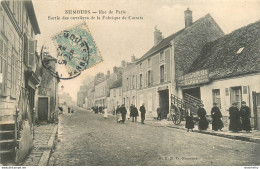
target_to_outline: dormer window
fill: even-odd
[[[239,50],[237,52],[237,54],[239,54],[243,51],[244,47],[243,47],[239,48]]]

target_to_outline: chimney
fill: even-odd
[[[119,70],[118,69],[115,65],[113,68],[113,72],[115,73]]]
[[[162,32],[156,28],[158,27],[156,26],[155,25],[154,38],[154,46],[155,46],[162,41],[163,37],[162,36]]]
[[[135,56],[133,55],[132,54],[131,59],[132,63],[136,62],[135,61]]]
[[[185,23],[185,28],[186,28],[192,25],[192,12],[191,9],[190,11],[188,7],[186,11],[184,11]]]
[[[126,64],[125,60],[122,60],[121,63],[121,67],[124,68]]]

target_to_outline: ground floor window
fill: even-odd
[[[240,108],[241,107],[242,95],[242,90],[241,86],[237,87],[232,87],[230,90],[230,95],[231,99],[230,97],[231,104],[235,102],[238,103],[238,107]]]
[[[213,89],[212,92],[213,99],[213,103],[217,103],[217,108],[218,106],[221,110],[221,102],[220,93],[220,89]]]

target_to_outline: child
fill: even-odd
[[[105,119],[108,118],[108,114],[107,109],[105,106],[103,112],[104,110],[104,117]]]
[[[187,111],[186,121],[185,128],[187,128],[187,132],[189,132],[190,128],[193,133],[194,124],[193,121],[193,116],[190,110],[190,108],[188,108]]]

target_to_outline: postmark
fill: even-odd
[[[55,62],[58,66],[57,65],[57,70],[54,71],[50,65],[51,59],[48,58],[49,52],[45,52],[46,48],[45,45],[42,49],[42,61],[43,67],[50,71],[52,75],[56,76],[61,79],[69,79],[74,78],[80,75],[82,71],[83,71],[97,64],[98,63],[102,62],[102,57],[94,40],[85,22],[77,25],[70,28],[64,30],[55,35],[51,38],[55,48],[56,52]]]

